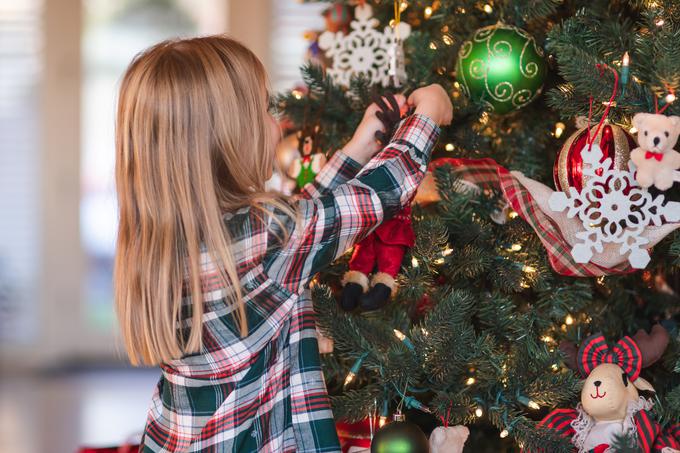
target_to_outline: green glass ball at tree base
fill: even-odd
[[[419,427],[413,423],[402,421],[396,421],[387,424],[377,431],[371,443],[371,453],[429,453],[429,444],[425,435]]]
[[[463,43],[459,51],[456,69],[456,78],[463,92],[475,102],[481,102],[493,113],[504,114],[518,109],[530,103],[541,92],[547,71],[542,49],[538,47],[533,37],[523,30],[513,26],[499,24],[478,29],[470,40]]]

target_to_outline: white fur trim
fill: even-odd
[[[348,283],[356,283],[362,286],[364,292],[368,291],[369,284],[369,280],[367,275],[359,271],[350,270],[343,275],[342,282],[343,287]]]
[[[383,272],[379,272],[374,274],[371,280],[371,286],[375,286],[376,284],[381,283],[389,287],[392,291],[394,293],[397,285],[395,279],[390,275]]]

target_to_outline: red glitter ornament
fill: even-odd
[[[563,145],[556,158],[553,173],[555,186],[558,191],[567,191],[571,186],[580,192],[587,181],[587,177],[583,177],[583,161],[580,153],[588,144],[588,128],[584,127],[572,134]],[[602,162],[607,158],[612,158],[616,169],[626,169],[630,158],[630,151],[638,146],[633,137],[620,126],[613,124],[604,124],[600,130],[593,143],[599,145],[603,153]],[[591,133],[594,133],[596,128],[591,127]]]

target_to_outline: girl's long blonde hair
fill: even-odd
[[[132,61],[123,78],[118,101],[116,128],[116,182],[120,216],[114,274],[115,304],[124,343],[132,364],[159,364],[197,351],[201,348],[203,303],[201,284],[201,245],[206,249],[219,268],[226,287],[230,289],[229,302],[235,304],[234,316],[242,335],[247,335],[247,324],[236,265],[229,249],[230,239],[223,220],[223,214],[268,198],[264,186],[273,166],[274,155],[267,108],[267,79],[263,66],[254,54],[238,42],[221,36],[165,41],[143,52]],[[191,297],[191,326],[181,326],[183,288],[185,296]]]

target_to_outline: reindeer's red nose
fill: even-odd
[[[594,381],[594,385],[597,387],[599,387],[601,385],[601,381],[597,380],[599,381]]]

